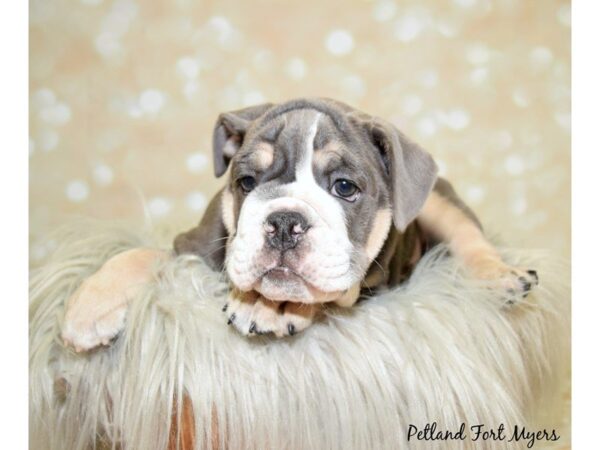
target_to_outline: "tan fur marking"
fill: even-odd
[[[337,156],[341,147],[340,142],[336,141],[332,141],[328,143],[321,149],[316,149],[313,156],[313,163],[318,169],[322,169],[326,166],[330,159]]]
[[[389,232],[392,221],[392,212],[388,209],[383,209],[376,212],[371,231],[368,238],[365,248],[365,251],[369,259],[372,260],[377,256],[381,249]]]
[[[273,162],[274,154],[274,149],[272,145],[266,142],[260,142],[256,148],[253,154],[253,161],[256,165],[259,170],[264,170],[271,166]]]
[[[168,257],[169,253],[161,250],[138,248],[119,253],[111,258],[94,274],[83,282],[68,300],[66,310],[62,336],[66,345],[71,345],[78,351],[90,349],[101,344],[106,345],[122,328],[128,302],[135,297],[143,286],[152,279],[154,266]]]
[[[236,229],[234,217],[234,201],[233,196],[230,190],[227,187],[222,193],[221,205],[222,211],[222,216],[223,222],[230,236],[235,233]]]
[[[312,304],[296,303],[288,302],[285,306],[284,312],[287,314],[291,314],[302,317],[308,320],[312,320],[316,313],[323,307],[319,304]]]
[[[333,302],[337,305],[343,307],[351,307],[358,299],[360,295],[360,283],[357,283],[349,289],[339,298]]]
[[[459,208],[435,192],[432,192],[427,200],[423,209],[417,219],[423,227],[438,238],[447,243],[451,251],[465,266],[473,275],[479,279],[493,282],[506,291],[513,302],[522,300],[533,286],[538,285],[538,278],[535,272],[524,268],[514,267],[505,263],[496,248],[488,241],[479,227]]]
[[[501,258],[496,250],[487,240],[478,226],[457,207],[436,192],[431,192],[418,218],[420,224],[437,238],[447,243],[452,253],[459,258],[470,268],[475,269],[477,264],[484,262],[499,263],[503,264]]]

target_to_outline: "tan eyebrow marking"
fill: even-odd
[[[339,141],[334,140],[326,144],[323,148],[317,149],[314,151],[313,162],[316,167],[320,169],[324,169],[332,158],[341,156],[339,154],[341,149],[341,145]]]
[[[273,162],[274,156],[274,148],[272,144],[263,141],[258,144],[255,149],[252,156],[252,162],[256,165],[259,170],[264,170],[271,166]]]

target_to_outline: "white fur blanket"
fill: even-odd
[[[481,424],[490,429],[505,423],[509,437],[514,426],[540,427],[540,412],[556,394],[569,359],[569,269],[542,253],[502,250],[506,259],[514,264],[538,269],[541,284],[523,304],[504,308],[500,294],[464,276],[453,259],[434,251],[421,261],[408,284],[360,303],[348,310],[330,309],[323,320],[291,339],[245,338],[226,325],[221,309],[228,286],[195,257],[181,257],[166,264],[129,310],[126,330],[111,347],[80,355],[63,348],[59,335],[65,300],[84,278],[95,271],[110,256],[129,247],[153,244],[136,234],[112,227],[89,224],[68,228],[55,238],[62,244],[46,265],[32,272],[30,302],[30,449],[85,449],[102,442],[139,450],[166,449],[172,414],[186,394],[193,405],[198,448],[207,448],[216,423],[220,448],[285,449],[520,448],[528,442],[470,441],[469,426]],[[458,431],[465,422],[468,439],[452,441],[407,440],[410,425],[422,426],[436,421],[438,430]]]

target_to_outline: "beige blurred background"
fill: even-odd
[[[46,233],[74,214],[109,219],[140,219],[145,211],[156,224],[182,229],[198,221],[208,200],[223,182],[213,177],[210,142],[212,125],[219,112],[265,101],[280,101],[298,96],[317,95],[333,97],[391,120],[435,155],[443,173],[489,227],[511,245],[552,249],[562,256],[570,256],[570,3],[563,1],[476,0],[428,1],[250,1],[32,0],[30,4],[30,223],[32,264],[43,260],[54,244],[45,239]]]
[[[219,112],[267,101],[281,101],[300,96],[329,96],[390,120],[434,155],[441,169],[490,230],[501,234],[505,242],[515,246],[552,249],[558,256],[570,258],[570,3],[566,1],[476,0],[423,1],[363,0],[328,1],[310,0],[278,1],[30,0],[30,249],[32,265],[40,264],[57,243],[45,238],[48,232],[75,215],[140,222],[147,216],[158,226],[180,231],[197,223],[207,203],[223,181],[213,178],[210,146],[212,126]]]

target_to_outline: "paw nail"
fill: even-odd
[[[256,322],[252,321],[249,328],[248,332],[251,333],[257,332],[256,331]]]
[[[296,329],[294,325],[295,324],[289,323],[287,327],[288,332],[290,336],[292,336],[296,334]]]
[[[535,280],[535,283],[538,284],[539,280],[539,278],[537,272],[538,271],[532,270],[528,270],[527,273],[532,276]]]
[[[226,312],[228,308],[228,304],[226,304],[222,307],[222,311],[225,312]]]
[[[227,322],[227,325],[230,325],[235,321],[236,315],[234,312],[229,318]]]

